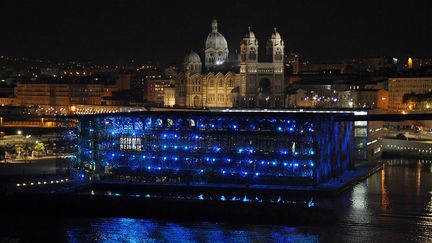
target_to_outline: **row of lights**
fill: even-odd
[[[18,183],[17,182],[16,187],[23,187],[27,186],[42,185],[60,183],[68,182],[69,180],[67,177],[66,179],[46,181],[42,181],[26,183]]]
[[[173,199],[199,200],[220,201],[231,201],[252,202],[259,203],[268,202],[272,203],[291,204],[304,203],[308,205],[308,207],[312,207],[316,206],[316,201],[315,203],[312,197],[309,201],[293,201],[285,200],[280,196],[274,199],[261,199],[257,197],[253,198],[248,198],[246,195],[242,197],[235,197],[237,196],[230,197],[226,197],[222,195],[218,197],[207,196],[202,194],[195,196],[178,196]],[[132,194],[127,196],[137,197],[152,198],[159,198],[164,196],[151,195],[149,194],[142,195],[140,194]],[[112,196],[123,196],[119,193],[106,192],[105,195]],[[91,191],[91,195],[95,195],[94,191]]]
[[[387,147],[392,148],[394,148],[398,150],[418,150],[418,152],[423,152],[432,153],[432,148],[430,147],[427,149],[422,150],[422,149],[410,147],[402,147],[394,145],[387,145]]]

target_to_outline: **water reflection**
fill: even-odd
[[[329,205],[338,210],[339,220],[332,225],[290,227],[266,225],[244,225],[208,222],[181,222],[147,219],[113,218],[67,219],[62,221],[42,222],[37,219],[20,220],[16,223],[7,222],[6,226],[0,229],[0,235],[6,235],[24,241],[34,241],[38,238],[42,243],[45,236],[48,240],[44,242],[51,242],[54,234],[60,241],[79,242],[161,242],[165,241],[184,242],[333,242],[431,242],[432,227],[432,160],[413,160],[393,159],[388,161],[384,169],[332,200],[327,200]],[[41,234],[50,228],[50,234]]]
[[[66,231],[68,241],[75,242],[178,242],[279,242],[287,241],[294,242],[319,242],[318,234],[305,233],[296,228],[279,226],[273,227],[258,225],[233,225],[217,223],[199,222],[201,223],[177,223],[162,221],[143,219],[112,218],[106,219],[90,219],[85,223],[81,220],[72,221]]]
[[[388,210],[389,201],[388,196],[388,191],[386,185],[386,170],[384,169],[382,170],[381,171],[381,206],[383,210],[383,211],[387,212]]]

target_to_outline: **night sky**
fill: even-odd
[[[210,24],[213,17],[218,19],[220,32],[226,37],[230,51],[238,50],[240,40],[250,25],[260,42],[260,51],[264,51],[266,41],[276,26],[285,41],[285,50],[298,52],[303,57],[318,61],[330,61],[343,58],[355,57],[396,56],[432,57],[432,1],[370,1],[279,1],[270,0],[260,1],[253,0],[207,1],[171,1],[155,0],[151,2],[146,0],[136,1],[93,0],[57,1],[10,1],[0,1],[0,54],[46,59],[57,61],[76,60],[92,61],[102,63],[124,63],[131,59],[141,62],[148,61],[157,61],[163,63],[176,63],[192,48],[202,55],[206,36],[211,31]]]

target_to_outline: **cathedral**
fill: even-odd
[[[283,62],[284,52],[284,43],[280,35],[275,28],[267,42],[264,62],[259,61],[259,43],[250,27],[240,43],[240,53],[229,53],[228,44],[224,36],[218,32],[218,22],[214,19],[211,24],[211,32],[206,39],[205,48],[204,67],[199,55],[191,50],[184,59],[183,70],[176,78],[175,93],[175,100],[176,106],[198,108],[228,108],[232,107],[247,108],[279,108],[283,106],[285,84],[284,79],[284,66]]]

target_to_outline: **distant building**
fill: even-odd
[[[389,78],[388,80],[389,102],[388,100],[389,106],[389,110],[393,111],[402,112],[409,110],[409,106],[403,103],[403,96],[410,93],[421,94],[432,92],[432,77],[401,77],[399,78]]]
[[[148,80],[147,83],[147,103],[159,106],[164,106],[165,102],[164,96],[165,94],[165,89],[174,87],[175,81],[174,79],[154,79],[152,80]]]
[[[303,107],[308,108],[357,108],[380,109],[388,110],[388,93],[384,88],[383,80],[364,80],[355,76],[351,77],[339,76],[328,77],[318,76],[305,76],[295,81],[286,92],[287,96],[285,102],[286,107],[299,108]]]
[[[289,54],[285,54],[285,68],[286,72],[293,75],[297,75],[300,74],[300,59],[299,54],[293,53],[287,53]]]
[[[350,73],[375,72],[382,70],[396,69],[398,64],[398,58],[376,57],[374,58],[354,58],[346,61],[345,64],[347,65],[346,72]]]
[[[319,75],[334,75],[343,74],[345,69],[346,65],[342,63],[318,63],[304,62],[301,68],[302,72],[302,74]]]
[[[65,109],[73,105],[101,105],[101,96],[103,84],[93,78],[72,78],[56,79],[48,78],[46,79],[31,80],[23,81],[18,83],[15,92],[15,96],[17,97],[17,101],[22,105],[39,105],[43,107],[63,108]]]

